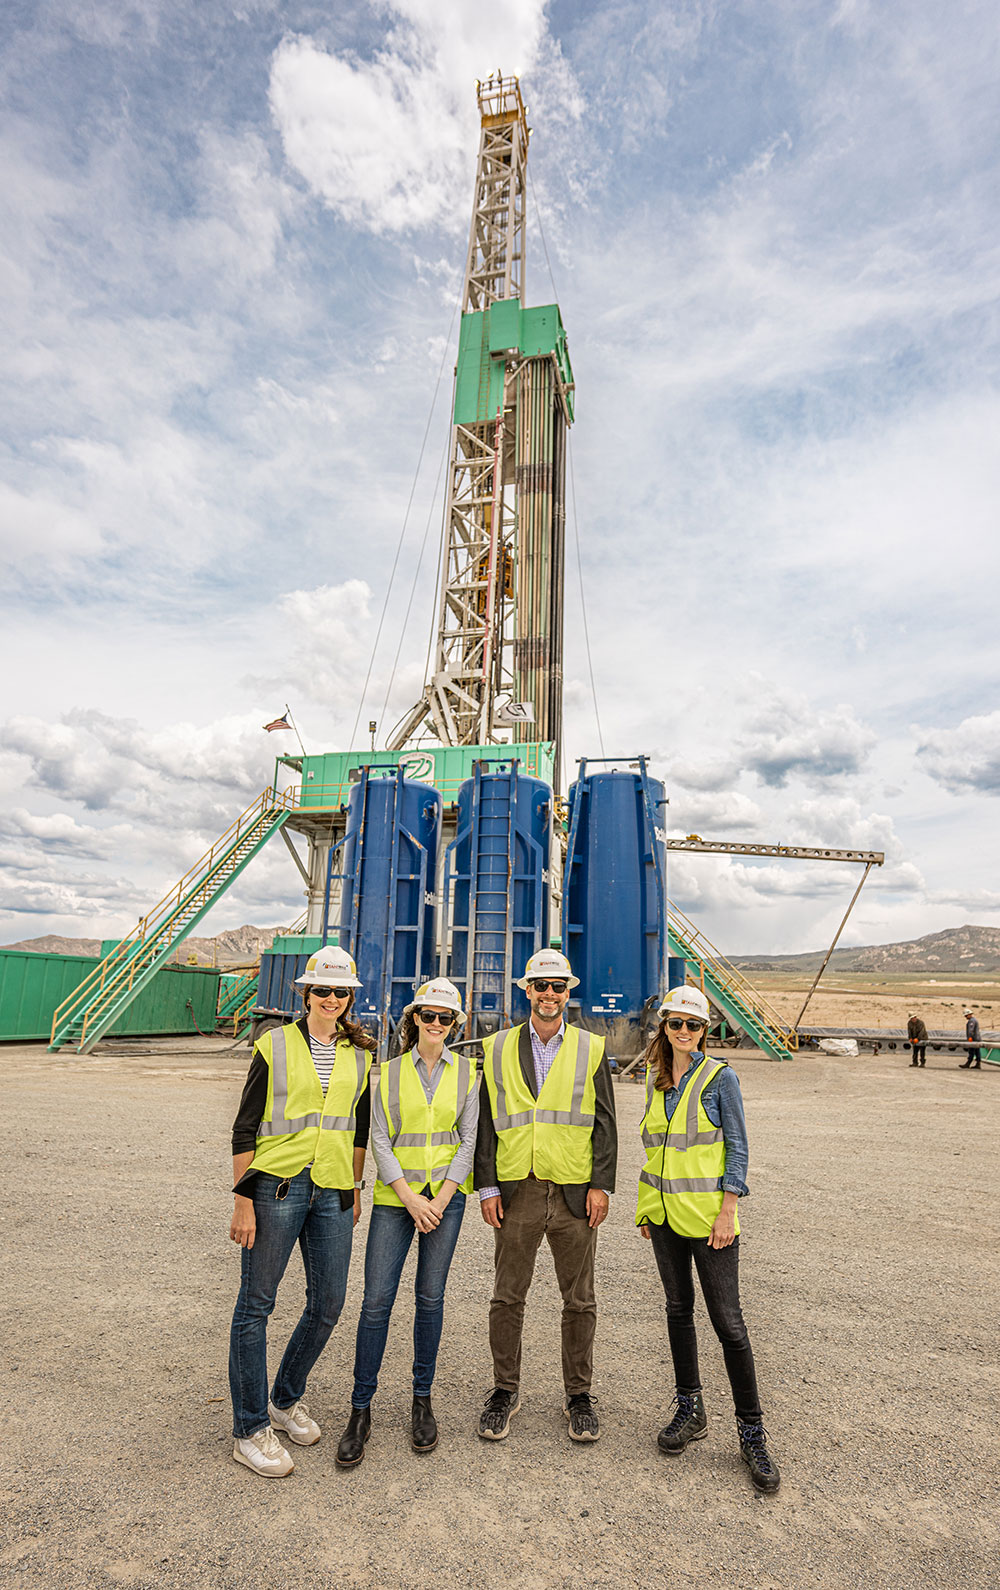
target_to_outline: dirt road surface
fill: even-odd
[[[476,1208],[469,1207],[452,1272],[435,1399],[442,1437],[436,1453],[418,1458],[408,1446],[411,1256],[392,1329],[367,1457],[355,1472],[337,1471],[333,1451],[348,1410],[367,1212],[357,1233],[347,1310],[310,1383],[308,1401],[325,1434],[285,1481],[262,1480],[232,1462],[226,1358],[240,1259],[229,1239],[228,1138],[246,1060],[213,1041],[83,1059],[12,1047],[0,1053],[7,1149],[3,1157],[3,1342],[8,1392],[0,1477],[0,1586],[26,1590],[109,1590],[113,1587],[448,1587],[539,1589],[660,1585],[725,1590],[883,1590],[996,1586],[1000,1580],[1000,1377],[997,1366],[998,1245],[994,1206],[1000,1070],[961,1071],[950,1054],[913,1071],[904,1056],[804,1057],[784,1065],[733,1053],[748,1105],[752,1196],[743,1204],[742,1285],[773,1451],[784,1473],[778,1497],[758,1498],[740,1461],[721,1353],[698,1303],[709,1436],[674,1461],[654,1448],[673,1395],[662,1304],[649,1247],[633,1229],[642,1089],[627,1082],[616,1087],[622,1139],[619,1188],[598,1249],[599,1327],[595,1370],[603,1437],[594,1447],[570,1443],[561,1409],[557,1287],[543,1251],[526,1318],[523,1407],[505,1444],[480,1443],[473,1428],[492,1380],[486,1337],[492,1244]],[[271,1327],[279,1351],[302,1305],[301,1270],[293,1259]]]

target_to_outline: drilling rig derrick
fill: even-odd
[[[573,419],[573,377],[558,305],[524,309],[526,164],[530,131],[517,77],[497,76],[477,85],[481,127],[473,210],[464,282],[432,670],[421,697],[389,737],[387,749],[398,750],[418,739],[450,746],[553,741],[557,785],[561,742],[566,429]]]

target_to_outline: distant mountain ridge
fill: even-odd
[[[911,941],[835,949],[828,970],[843,972],[931,973],[962,972],[989,973],[1000,972],[1000,928],[967,925],[926,935]],[[814,971],[821,965],[825,950],[797,954],[761,955],[732,955],[728,958],[742,971]]]
[[[834,971],[915,973],[957,972],[1000,973],[1000,928],[966,925],[909,941],[835,949],[829,968]],[[208,937],[190,937],[181,943],[174,958],[183,965],[195,954],[200,964],[221,966],[254,962],[287,927],[261,928],[249,924]],[[814,951],[773,955],[729,955],[729,959],[743,971],[810,971],[818,968],[826,951]],[[41,953],[97,955],[101,940],[46,935],[0,947]]]
[[[262,952],[270,948],[275,935],[288,930],[282,927],[267,928],[245,925],[238,928],[224,931],[213,937],[190,936],[180,944],[172,960],[180,964],[190,964],[189,957],[196,956],[198,964],[222,966],[255,962]],[[97,956],[102,940],[90,938],[71,938],[60,935],[46,935],[2,946],[0,948],[40,953]]]

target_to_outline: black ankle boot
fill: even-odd
[[[657,1436],[657,1444],[660,1450],[671,1455],[679,1455],[691,1441],[703,1438],[707,1433],[707,1420],[701,1391],[689,1394],[677,1392],[677,1411],[670,1422]]]
[[[766,1448],[767,1433],[761,1421],[747,1422],[737,1417],[738,1433],[743,1461],[747,1464],[752,1482],[757,1490],[767,1493],[776,1493],[780,1484],[780,1472]]]
[[[413,1449],[417,1452],[423,1453],[432,1451],[438,1442],[438,1430],[431,1406],[430,1396],[414,1396],[411,1417],[411,1437]]]
[[[359,1409],[352,1408],[348,1423],[340,1439],[335,1458],[336,1464],[341,1467],[350,1467],[359,1464],[364,1456],[366,1443],[370,1435],[371,1425],[370,1408]]]

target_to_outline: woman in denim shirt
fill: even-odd
[[[672,988],[659,1008],[660,1024],[647,1050],[647,1107],[642,1127],[648,1157],[640,1181],[637,1221],[643,1236],[651,1241],[666,1299],[668,1335],[676,1382],[676,1414],[656,1438],[660,1450],[674,1456],[707,1433],[694,1320],[693,1261],[713,1328],[720,1341],[733,1394],[742,1456],[757,1490],[774,1493],[780,1484],[779,1470],[767,1450],[753,1356],[739,1301],[737,1201],[747,1194],[748,1145],[740,1085],[734,1071],[723,1061],[708,1061],[709,1081],[700,1078],[710,1012],[706,997],[697,987]],[[677,1109],[686,1095],[683,1120]]]

